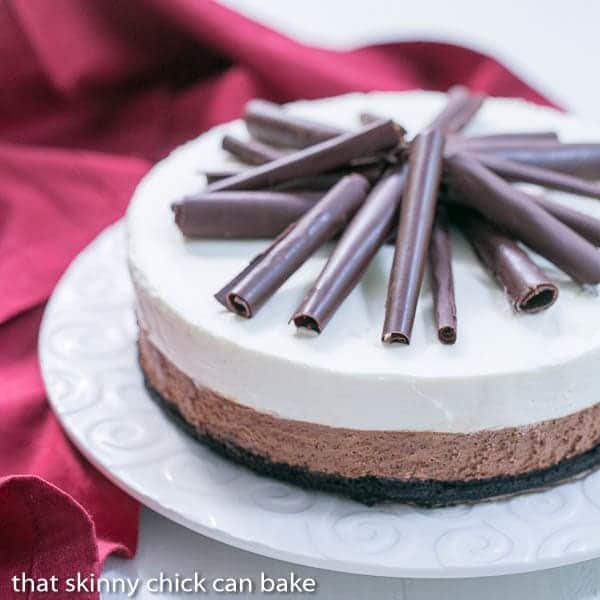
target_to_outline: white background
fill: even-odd
[[[406,40],[428,40],[453,42],[493,55],[543,93],[583,117],[600,121],[600,3],[596,0],[503,0],[499,1],[455,0],[320,0],[222,0],[222,3],[306,43],[341,49],[376,43]]]
[[[372,43],[406,40],[431,40],[458,43],[493,55],[547,96],[589,120],[600,122],[600,2],[595,0],[505,0],[493,3],[473,0],[420,0],[413,2],[385,0],[221,0],[226,4],[304,42],[335,48],[350,48]],[[345,575],[294,566],[233,549],[188,531],[145,509],[142,516],[139,554],[132,562],[109,558],[105,574],[149,578],[161,571],[187,573],[199,570],[209,576],[248,576],[256,579],[262,570],[274,576],[286,576],[290,570],[318,579],[320,590],[317,595],[305,595],[329,600],[378,599],[403,600],[457,599],[464,600],[516,600],[545,599],[591,600],[600,598],[600,560],[539,573],[497,578],[457,580],[396,580]],[[173,597],[139,594],[138,599]],[[246,598],[241,595],[220,597]],[[110,599],[122,598],[111,594]]]

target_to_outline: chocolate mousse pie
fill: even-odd
[[[281,106],[259,99],[249,102],[244,118],[215,128],[174,151],[144,178],[134,195],[127,213],[128,255],[139,327],[139,361],[149,392],[171,418],[203,444],[257,472],[301,486],[341,494],[367,504],[393,500],[429,507],[485,500],[549,486],[583,474],[600,464],[600,310],[600,183],[600,133],[557,111],[515,99],[491,98],[455,86],[446,94],[423,92],[354,94]]]

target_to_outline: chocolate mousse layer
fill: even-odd
[[[145,332],[141,330],[139,341],[139,359],[146,378],[146,384],[155,399],[189,432],[219,452],[259,472],[306,487],[336,492],[367,504],[388,500],[413,503],[425,506],[441,506],[496,497],[547,486],[571,478],[600,464],[600,404],[562,418],[527,426],[467,433],[355,430],[290,420],[259,412],[197,385],[162,354],[149,340]]]

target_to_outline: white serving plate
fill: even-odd
[[[41,328],[39,348],[42,371],[52,406],[71,440],[100,471],[138,500],[159,513],[195,531],[240,548],[287,561],[344,572],[384,576],[434,578],[471,577],[517,573],[569,564],[600,556],[600,472],[540,493],[532,493],[505,500],[444,509],[427,510],[396,504],[369,507],[325,493],[311,492],[257,475],[219,457],[180,431],[148,397],[136,359],[136,327],[133,311],[133,293],[126,270],[124,228],[120,223],[106,230],[76,258],[59,283],[47,307]]]

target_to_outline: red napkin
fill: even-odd
[[[23,598],[11,591],[10,577],[23,572],[36,577],[98,571],[106,555],[114,551],[130,557],[136,548],[138,505],[99,474],[68,442],[48,406],[39,373],[36,339],[44,303],[67,264],[102,228],[120,217],[137,182],[154,161],[179,143],[220,122],[239,116],[246,101],[255,95],[281,101],[303,97],[313,98],[360,90],[445,89],[456,82],[495,95],[519,96],[544,104],[546,100],[493,59],[454,45],[416,42],[382,45],[346,52],[310,48],[279,35],[215,3],[204,0],[129,0],[125,2],[97,3],[78,0],[16,0],[0,4],[0,320],[0,599]],[[86,594],[71,598],[96,598]],[[31,600],[46,596],[31,594]]]

